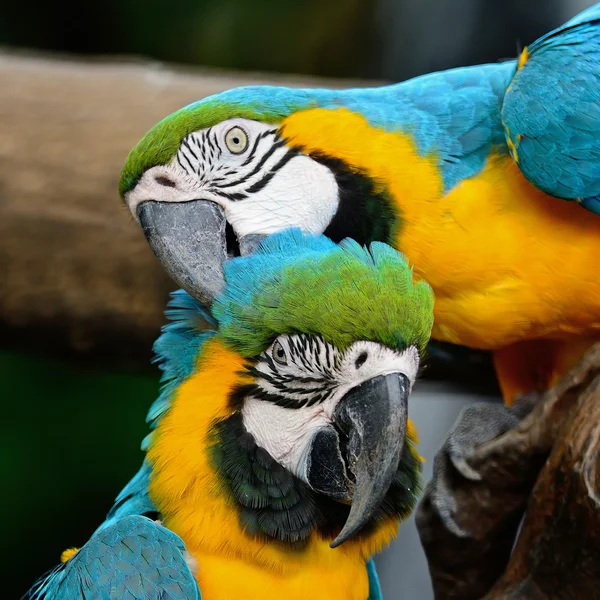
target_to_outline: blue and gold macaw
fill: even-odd
[[[600,5],[596,5],[525,49],[518,60],[435,73],[392,86],[351,90],[295,89],[256,86],[230,90],[187,106],[158,123],[131,152],[122,175],[120,191],[160,260],[179,284],[203,302],[222,286],[222,261],[256,243],[253,237],[295,226],[339,240],[348,236],[364,244],[376,239],[394,245],[410,259],[417,275],[432,284],[436,297],[434,340],[494,351],[494,362],[505,399],[551,386],[600,335],[600,281],[597,264],[600,253],[600,37]]]
[[[371,557],[394,538],[399,522],[412,511],[419,488],[420,460],[414,446],[415,434],[407,417],[407,402],[433,322],[433,293],[425,282],[414,283],[405,258],[390,247],[375,241],[368,251],[349,239],[338,246],[324,236],[314,236],[294,229],[268,237],[248,256],[229,261],[225,268],[225,289],[215,298],[211,317],[185,291],[176,292],[167,315],[172,319],[155,345],[164,372],[165,388],[147,416],[153,427],[143,446],[147,454],[143,467],[121,493],[105,522],[81,549],[65,551],[62,564],[28,593],[31,600],[197,600],[259,599],[264,600],[379,600],[380,593]]]

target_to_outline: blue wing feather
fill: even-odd
[[[100,528],[106,527],[127,516],[157,514],[158,510],[150,498],[148,493],[151,470],[150,465],[145,461],[138,472],[117,497],[113,506]]]
[[[515,148],[514,157],[524,174],[535,186],[554,196],[582,201],[585,206],[594,212],[594,201],[600,192],[600,4],[596,4],[556,30],[542,37],[530,46],[528,59],[516,74],[506,95],[502,111],[502,117],[508,136]]]
[[[109,526],[99,529],[81,549],[67,562],[61,565],[42,580],[25,596],[23,600],[131,600],[201,600],[201,595],[194,577],[187,565],[183,554],[185,550],[183,542],[176,534],[143,516],[130,516],[115,521]]]

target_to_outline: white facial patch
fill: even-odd
[[[242,411],[243,421],[247,431],[252,434],[257,444],[269,453],[278,463],[297,476],[306,481],[305,463],[302,459],[303,453],[308,449],[310,441],[316,432],[329,424],[331,420],[324,409],[323,405],[318,404],[311,407],[296,409],[285,408],[264,400],[249,397],[245,402]]]
[[[266,376],[259,382],[260,390],[272,396],[278,396],[289,403],[290,407],[280,405],[271,400],[252,397],[246,399],[242,409],[243,420],[247,431],[253,435],[257,444],[268,452],[280,464],[303,480],[307,482],[305,456],[315,433],[332,422],[334,412],[339,402],[351,389],[376,376],[400,373],[407,377],[412,388],[419,366],[418,350],[412,346],[402,351],[396,351],[374,342],[364,341],[355,342],[344,352],[340,352],[319,338],[311,337],[317,342],[309,347],[301,342],[306,336],[281,336],[265,353],[265,358],[257,363],[256,370]],[[284,348],[287,364],[279,364],[270,353],[277,343]],[[320,393],[324,398],[310,407],[310,400]],[[306,382],[298,383],[302,378]]]
[[[338,186],[333,173],[325,166],[286,144],[278,135],[276,127],[250,120],[237,118],[225,121],[207,129],[192,133],[183,140],[176,155],[169,164],[153,167],[145,172],[133,190],[127,193],[125,198],[130,210],[137,220],[137,207],[144,201],[181,202],[201,199],[214,202],[222,207],[238,238],[251,234],[270,234],[294,225],[313,233],[322,233],[337,211],[339,200]],[[246,143],[242,145],[234,133],[241,131]],[[237,142],[238,146],[232,146],[232,138]]]
[[[338,188],[335,178],[329,169],[305,155],[298,155],[290,160],[273,178],[268,185],[245,200],[223,204],[227,219],[239,238],[252,233],[270,234],[295,225],[310,233],[323,233],[335,214],[338,204]]]

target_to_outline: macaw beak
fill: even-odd
[[[176,283],[205,306],[210,307],[216,296],[220,293],[224,286],[223,264],[227,257],[226,219],[223,210],[216,203],[204,200],[194,200],[185,202],[168,202],[146,201],[140,204],[137,209],[138,218],[147,239],[156,256]],[[246,246],[251,244],[240,245],[240,250],[247,250]]]
[[[350,503],[350,511],[342,530],[330,546],[334,548],[356,535],[372,517],[389,489],[398,467],[406,433],[410,387],[409,379],[399,372],[375,377],[350,390],[337,405],[332,426],[320,430],[313,439],[309,452],[307,475],[309,485],[317,491],[335,499]]]

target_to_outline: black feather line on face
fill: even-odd
[[[247,198],[246,194],[241,192],[231,193],[227,193],[219,191],[217,191],[213,189],[212,191],[217,195],[223,198],[233,201],[238,201],[243,200]]]
[[[250,151],[246,160],[242,163],[241,167],[245,167],[255,158],[255,154],[259,143],[265,137],[268,132],[263,132],[258,134]]]
[[[273,143],[269,149],[258,162],[254,169],[237,180],[218,186],[220,190],[243,184],[259,172],[270,157],[274,154],[276,150],[284,145],[284,140],[279,139]]]
[[[308,377],[299,377],[287,376],[282,380],[278,380],[272,375],[257,370],[252,367],[248,369],[248,373],[254,377],[262,379],[268,382],[275,388],[281,391],[281,394],[266,390],[256,383],[244,386],[244,398],[254,398],[275,404],[284,408],[289,408],[298,409],[314,405],[320,402],[327,400],[335,390],[335,384],[328,385],[325,381]],[[298,383],[322,383],[321,388],[297,388],[286,385],[291,382]],[[292,398],[285,393],[292,394],[306,397],[304,399]]]
[[[187,175],[191,175],[194,171],[192,166],[191,164],[183,152],[179,151],[176,156],[177,160],[178,163],[181,168],[181,169],[185,171]],[[181,160],[180,155],[185,159],[188,164],[191,171],[185,166],[184,165]]]
[[[246,373],[255,379],[255,383],[245,389],[246,396],[268,401],[281,407],[298,409],[305,407],[309,407],[326,400],[334,393],[337,383],[333,376],[332,372],[321,365],[321,361],[316,359],[322,347],[314,336],[304,335],[287,338],[290,360],[301,365],[310,373],[318,372],[316,376],[308,375],[301,375],[283,372],[287,365],[278,365],[267,351],[245,366]],[[264,389],[260,382],[265,382],[276,391]],[[257,366],[259,362],[264,363],[268,368],[262,371]],[[311,364],[309,358],[315,358],[315,364]]]
[[[263,189],[280,170],[293,158],[299,153],[292,149],[288,149],[284,155],[260,180],[249,187],[246,191],[249,194],[255,193]]]
[[[219,145],[216,139],[216,135],[214,134],[213,133],[211,137],[211,133],[212,132],[208,131],[205,137],[205,141],[208,145],[208,146],[212,153],[212,151],[213,151],[220,146]]]
[[[186,137],[181,144],[184,145],[191,154],[196,161],[200,161],[198,157],[191,147],[190,143]]]
[[[323,233],[337,243],[348,237],[363,245],[367,245],[373,241],[392,243],[396,237],[402,221],[398,206],[389,193],[365,171],[352,167],[343,160],[320,153],[305,152],[314,160],[330,169],[336,180],[339,192],[339,204],[336,213]]]

